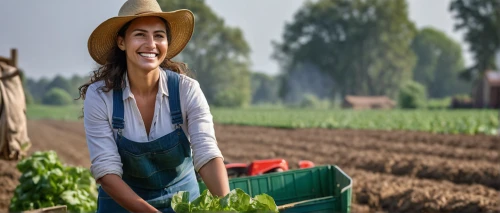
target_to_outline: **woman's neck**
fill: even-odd
[[[146,97],[152,95],[156,95],[158,90],[158,84],[160,71],[160,67],[151,71],[147,72],[136,70],[138,71],[128,71],[127,74],[130,86],[131,91],[135,96],[139,96]]]

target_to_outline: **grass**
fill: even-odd
[[[41,105],[35,104],[27,105],[27,118],[32,120],[43,119],[66,120],[73,121],[77,121],[82,114],[82,105],[55,106]]]

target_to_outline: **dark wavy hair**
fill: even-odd
[[[88,82],[79,87],[79,94],[80,96],[76,99],[81,99],[85,100],[86,93],[88,88],[92,83],[97,82],[103,80],[105,84],[101,89],[105,92],[115,89],[121,89],[124,87],[124,83],[123,76],[127,69],[126,58],[125,51],[120,50],[116,44],[110,51],[107,57],[106,63],[94,71]],[[190,73],[188,66],[184,63],[180,62],[175,62],[170,59],[166,58],[160,65],[161,68],[166,69],[182,74],[189,75]],[[118,32],[117,36],[125,38],[125,33],[128,28],[133,20],[131,20],[125,24]],[[168,22],[162,18],[160,18],[164,23],[166,27],[167,37],[169,46],[171,41],[171,36],[170,27]]]

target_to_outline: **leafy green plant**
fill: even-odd
[[[175,194],[172,199],[171,205],[175,212],[180,213],[203,212],[270,212],[277,213],[278,209],[273,198],[266,194],[256,195],[253,199],[241,189],[234,189],[229,193],[225,197],[221,198],[214,196],[206,189],[202,192],[200,196],[192,202],[189,202],[189,192],[181,191]]]
[[[19,180],[20,184],[16,188],[9,209],[12,212],[16,212],[60,205],[66,205],[69,212],[92,212],[96,210],[97,191],[96,184],[89,170],[81,167],[63,166],[54,150],[45,152],[36,152],[28,158],[24,159],[17,164],[17,168],[22,174]]]

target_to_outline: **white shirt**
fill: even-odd
[[[104,80],[92,84],[88,87],[84,104],[84,124],[91,163],[91,172],[96,180],[107,174],[115,174],[121,177],[123,173],[121,160],[115,140],[117,132],[112,126],[113,104],[113,91],[104,92],[98,88],[104,85]],[[193,153],[194,166],[197,171],[210,160],[217,157],[223,157],[217,145],[214,129],[213,120],[207,101],[197,81],[184,75],[180,75],[179,84],[180,99],[183,121],[182,128],[190,142]],[[164,71],[160,71],[159,86],[156,98],[154,115],[150,130],[149,138],[133,94],[130,89],[127,74],[124,75],[126,84],[123,90],[124,114],[124,122],[125,126],[122,133],[124,137],[136,142],[147,142],[152,141],[174,131],[175,127],[171,124],[170,110],[168,98],[167,76]]]

